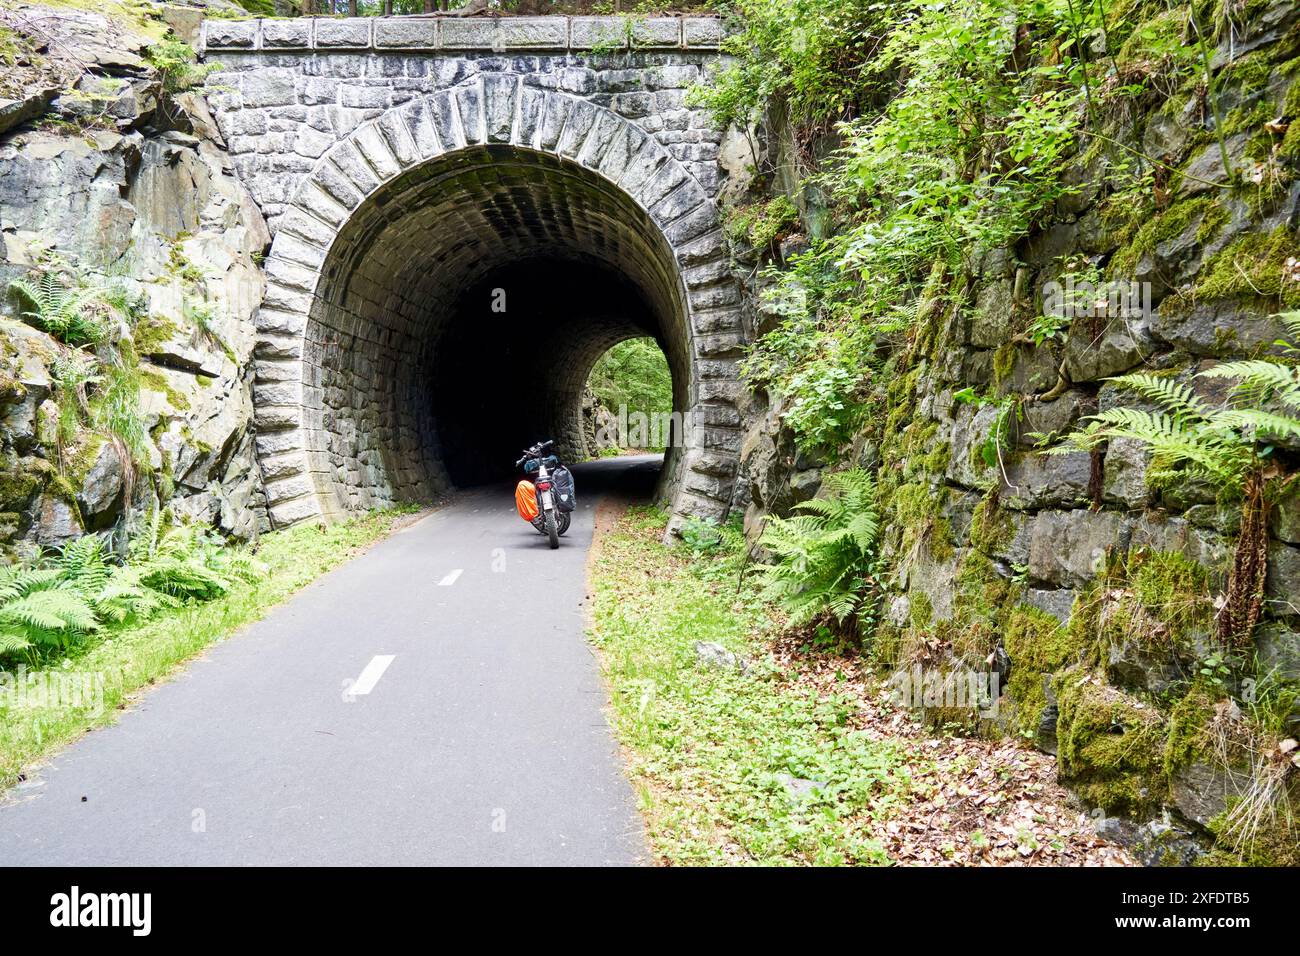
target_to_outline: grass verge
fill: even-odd
[[[652,851],[659,862],[669,864],[843,864],[888,863],[888,857],[872,831],[910,788],[899,747],[874,739],[853,725],[854,699],[790,681],[765,648],[776,625],[766,608],[736,586],[743,546],[739,532],[729,528],[709,553],[667,548],[660,542],[667,516],[652,508],[632,507],[601,538],[590,565],[593,589],[592,636],[610,684],[614,725],[627,754],[630,774],[647,821]],[[745,668],[703,662],[696,642],[716,643],[745,663]]]
[[[97,693],[82,706],[30,707],[18,705],[0,694],[0,791],[21,780],[24,769],[91,729],[111,722],[138,689],[162,679],[191,657],[257,619],[305,585],[389,533],[414,512],[409,509],[375,513],[323,528],[306,525],[266,534],[257,542],[256,559],[268,568],[266,575],[250,583],[240,583],[222,598],[161,613],[144,623],[106,627],[52,666],[69,673],[94,676],[96,687],[102,686],[102,702]]]

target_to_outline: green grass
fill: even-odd
[[[591,565],[594,593],[592,642],[599,649],[611,691],[614,725],[625,749],[655,857],[665,864],[881,864],[890,862],[871,831],[909,789],[901,752],[895,745],[870,740],[852,726],[853,701],[799,682],[797,673],[783,671],[760,642],[774,630],[767,608],[735,587],[742,548],[738,531],[725,529],[721,546],[711,553],[692,556],[686,548],[669,549],[660,543],[666,516],[651,508],[632,508],[603,538]],[[697,664],[695,642],[713,641],[753,661],[746,674]],[[819,789],[792,797],[781,775],[821,782]]]
[[[48,662],[42,669],[101,675],[103,690],[102,708],[97,700],[82,707],[24,708],[10,706],[0,695],[0,791],[14,784],[26,768],[93,728],[112,722],[137,690],[166,676],[189,658],[255,620],[309,582],[358,553],[363,548],[387,534],[408,510],[376,512],[325,528],[307,525],[263,535],[258,544],[255,558],[268,568],[266,575],[250,583],[241,583],[221,598],[160,613],[143,624],[106,627],[62,658]]]

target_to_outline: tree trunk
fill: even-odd
[[[384,16],[393,16],[393,0],[385,0],[384,5]]]
[[[348,15],[351,17],[357,17],[359,14],[359,4],[358,0],[349,0],[348,5]]]

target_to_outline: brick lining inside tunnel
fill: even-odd
[[[258,317],[257,377],[254,392],[259,454],[273,519],[278,524],[401,501],[424,501],[453,484],[486,479],[508,467],[519,444],[546,433],[557,438],[569,456],[581,453],[580,395],[591,366],[609,346],[632,336],[656,336],[673,372],[675,409],[682,414],[681,445],[671,448],[661,490],[677,515],[724,516],[732,499],[740,437],[735,360],[743,338],[734,279],[730,276],[715,205],[703,187],[651,137],[613,112],[571,96],[529,89],[510,75],[486,76],[392,109],[339,142],[320,159],[281,219],[267,263],[268,293]],[[505,290],[505,312],[493,311],[495,289]]]

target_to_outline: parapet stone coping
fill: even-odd
[[[623,17],[617,16],[453,17],[405,16],[345,18],[307,17],[289,19],[203,20],[199,52],[283,52],[306,51],[329,52],[361,51],[386,52],[478,52],[565,51],[718,50],[726,32],[722,20],[714,17]]]

